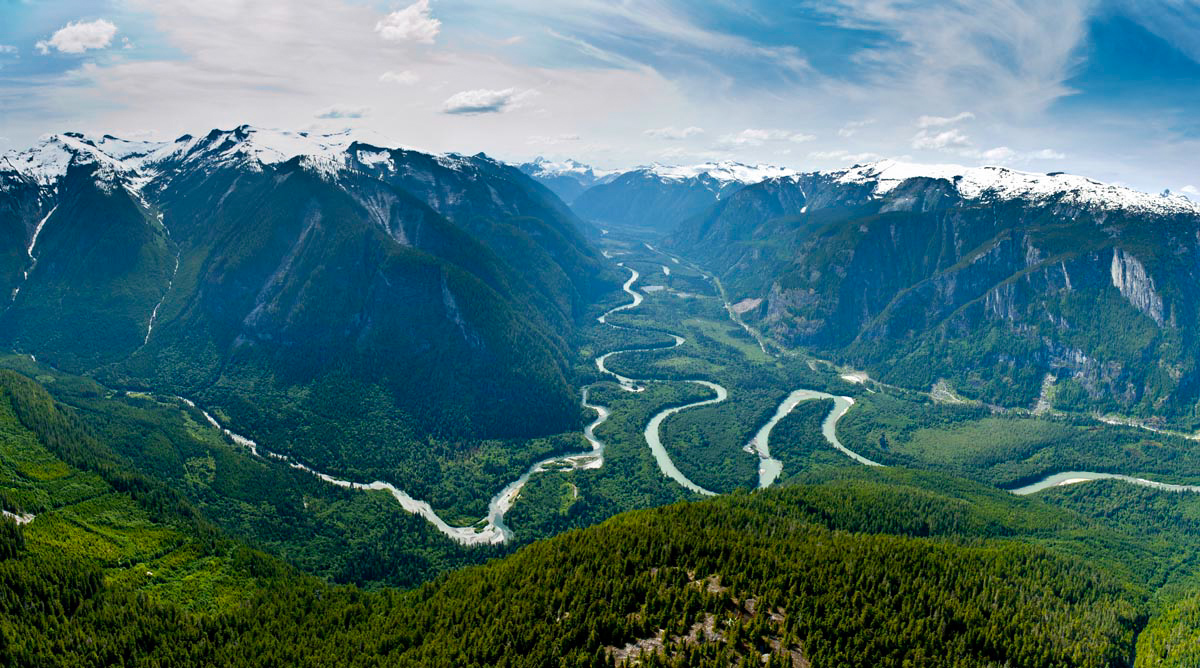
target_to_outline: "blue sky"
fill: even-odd
[[[924,162],[999,164],[1032,171],[1066,170],[1150,190],[1170,189],[1200,195],[1200,0],[984,0],[933,3],[908,0],[749,1],[437,0],[382,2],[359,0],[0,0],[0,149],[21,148],[46,133],[70,130],[163,138],[245,123],[296,129],[363,128],[399,143],[433,151],[485,152],[509,160],[570,157],[607,167],[730,159],[817,169],[888,157]]]

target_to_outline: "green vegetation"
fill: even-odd
[[[589,399],[613,411],[595,433],[605,444],[603,468],[535,474],[505,520],[518,539],[504,548],[457,547],[384,493],[342,489],[228,442],[199,413],[168,397],[115,392],[94,382],[11,356],[2,362],[36,379],[0,371],[0,503],[8,511],[36,513],[29,525],[0,524],[0,666],[80,665],[613,666],[636,661],[645,666],[1124,666],[1139,646],[1138,665],[1188,665],[1200,576],[1200,496],[1172,495],[1104,480],[1019,498],[995,488],[1062,467],[1193,475],[1188,444],[1176,438],[1067,418],[1040,419],[993,413],[982,405],[938,405],[891,389],[872,394],[799,357],[757,359],[743,330],[735,329],[699,275],[682,267],[654,282],[690,288],[685,299],[667,290],[649,293],[643,307],[613,315],[613,322],[646,328],[638,333],[594,324],[574,374],[597,380],[593,355],[625,345],[659,346],[657,350],[613,356],[610,367],[645,381],[643,392],[629,392],[606,380],[590,386]],[[393,478],[455,523],[481,517],[481,501],[522,471],[529,458],[586,448],[578,432],[540,438],[457,441],[436,435],[420,438],[423,481]],[[654,413],[710,396],[707,389],[678,381],[700,377],[729,388],[729,401],[679,413],[664,423],[662,440],[685,475],[722,491],[754,485],[758,458],[741,450],[792,387],[855,395],[857,403],[840,424],[841,440],[864,455],[900,466],[879,470],[859,466],[829,446],[819,431],[832,401],[804,401],[775,426],[771,453],[784,462],[781,488],[699,501],[660,474],[641,433]],[[340,475],[366,481],[376,470],[412,475],[383,452]],[[377,398],[365,389],[352,403],[369,411]],[[452,487],[469,491],[459,500],[441,492]],[[688,341],[667,349],[674,330]]]
[[[770,441],[771,456],[783,462],[782,472],[776,484],[785,484],[792,476],[835,475],[847,469],[859,469],[860,465],[833,448],[822,434],[822,424],[835,405],[832,399],[803,401],[795,407],[792,412],[779,421],[771,432]]]
[[[727,492],[740,488],[752,488],[758,485],[758,457],[742,450],[762,425],[772,416],[783,397],[779,392],[757,391],[740,392],[721,403],[687,410],[668,419],[661,430],[661,439],[680,471],[692,481],[707,489],[718,492]]]
[[[158,665],[254,665],[573,666],[610,665],[647,651],[650,665],[723,666],[767,654],[771,665],[793,665],[802,658],[816,665],[863,666],[945,665],[1120,666],[1128,659],[1142,617],[1143,595],[1103,570],[1035,546],[1006,541],[967,539],[977,521],[970,507],[941,496],[875,484],[794,488],[643,511],[533,545],[506,559],[457,572],[408,594],[333,589],[280,573],[249,602],[217,615],[188,614],[148,597],[131,597],[116,586],[101,587],[83,571],[15,559],[0,562],[9,576],[46,583],[32,589],[39,605],[62,610],[68,622],[47,624],[1,609],[0,628],[13,666],[53,658],[53,665],[101,665],[119,655]],[[71,642],[91,634],[92,643]]]
[[[1008,408],[1032,408],[1047,373],[1073,389],[1057,406],[1083,414],[1098,411],[1162,420],[1186,432],[1196,430],[1200,387],[1192,379],[1197,367],[1196,284],[1190,268],[1195,265],[1194,217],[1133,211],[1062,210],[1054,202],[1019,199],[962,199],[943,179],[918,179],[881,197],[863,199],[857,186],[819,179],[751,185],[729,196],[704,213],[688,219],[661,245],[705,265],[724,281],[733,301],[747,297],[768,299],[768,306],[746,314],[750,324],[761,328],[781,348],[808,351],[869,372],[878,380],[923,392],[944,377],[965,397]],[[1134,290],[1151,297],[1153,308],[1113,284],[1113,262],[1134,268],[1145,279]]]
[[[1194,442],[1175,436],[1129,427],[1107,425],[1091,419],[1065,416],[1038,418],[1020,415],[992,414],[987,408],[977,405],[937,404],[897,397],[885,392],[858,396],[859,404],[839,422],[839,436],[847,446],[863,455],[886,464],[944,471],[1005,487],[1017,486],[1059,471],[1084,470],[1142,475],[1165,481],[1200,481],[1200,456]]]
[[[1200,664],[1200,593],[1195,593],[1167,607],[1164,611],[1152,618],[1138,637],[1135,668],[1189,668]]]

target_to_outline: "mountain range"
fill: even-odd
[[[551,161],[538,156],[532,161],[518,165],[518,169],[551,190],[565,202],[571,204],[580,194],[594,186],[610,182],[622,174],[617,170],[600,170],[570,159],[562,161]]]
[[[742,189],[682,225],[669,238],[666,246],[718,272],[740,317],[784,346],[806,348],[867,370],[885,382],[925,391],[944,378],[967,397],[1002,406],[1032,408],[1040,396],[1063,408],[1108,411],[1180,421],[1194,428],[1200,389],[1196,381],[1200,251],[1200,205],[1183,196],[1146,194],[1063,173],[1036,174],[995,167],[920,166],[886,161],[846,169],[773,178]]]
[[[576,324],[592,303],[617,287],[619,276],[584,237],[584,225],[558,198],[518,170],[481,155],[432,155],[358,141],[347,134],[320,135],[241,127],[156,143],[69,133],[49,137],[32,148],[0,157],[1,293],[10,297],[0,316],[0,342],[68,372],[90,374],[111,386],[185,395],[232,419],[270,447],[318,464],[406,479],[438,479],[437,467],[413,445],[431,436],[449,441],[447,458],[481,438],[526,438],[577,429],[581,420],[573,349]]]
[[[670,232],[682,221],[701,213],[725,197],[745,186],[770,178],[790,175],[797,172],[787,168],[760,165],[752,166],[732,161],[712,162],[687,166],[671,166],[656,164],[620,171],[597,172],[577,162],[552,163],[536,162],[521,166],[522,170],[560,194],[582,218],[601,226],[617,225],[644,229],[654,234]],[[565,191],[560,185],[564,180],[573,185]]]

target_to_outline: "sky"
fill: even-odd
[[[163,140],[242,124],[312,132],[355,128],[397,144],[434,152],[484,153],[508,161],[573,158],[606,169],[649,163],[683,164],[726,159],[810,169],[836,168],[883,158],[929,163],[994,164],[1030,171],[1067,171],[1155,192],[1168,188],[1200,200],[1200,0],[790,0],[416,0],[0,0],[0,151],[27,147],[48,133],[71,131]]]

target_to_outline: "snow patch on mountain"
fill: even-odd
[[[597,168],[569,159],[561,161],[552,161],[539,156],[528,164],[529,168],[526,173],[535,178],[549,178],[559,176],[570,176],[591,182],[605,182],[623,173],[625,170],[606,170]]]
[[[787,177],[797,175],[798,171],[790,168],[768,165],[749,165],[732,161],[720,161],[684,166],[669,166],[656,163],[645,167],[640,167],[633,171],[640,171],[667,180],[681,181],[706,176],[724,183],[738,183],[749,185],[773,178]]]
[[[1181,195],[1154,195],[1119,186],[1102,183],[1085,177],[1059,172],[1046,174],[1025,172],[993,166],[971,168],[957,165],[934,164],[926,165],[885,160],[849,168],[819,173],[833,178],[837,183],[873,186],[873,196],[885,196],[907,181],[918,178],[947,180],[965,200],[1024,200],[1034,202],[1056,201],[1090,209],[1121,210],[1162,215],[1181,214],[1200,214],[1200,205]]]
[[[33,147],[20,151],[9,151],[0,158],[0,169],[8,169],[31,179],[40,186],[47,187],[52,186],[62,179],[72,165],[96,164],[98,168],[96,174],[102,184],[111,185],[121,177],[134,175],[135,169],[121,160],[107,153],[91,140],[78,133],[64,133],[46,137]]]

